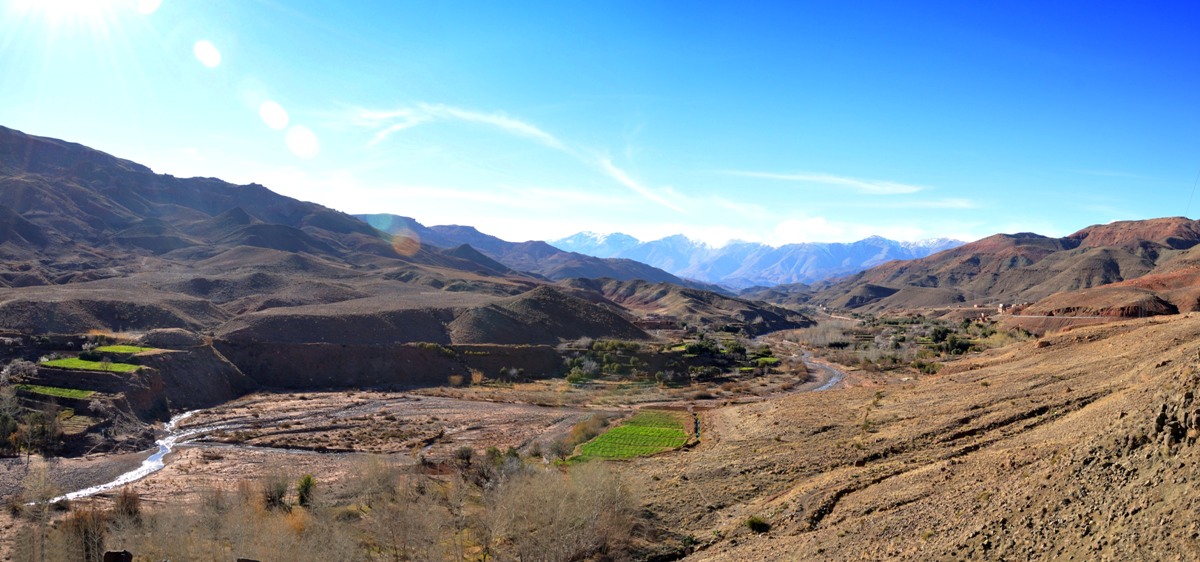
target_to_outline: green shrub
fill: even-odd
[[[745,526],[753,532],[758,533],[765,533],[769,531],[771,527],[770,523],[758,516],[750,516],[745,522]]]
[[[310,474],[306,474],[297,482],[297,504],[306,508],[312,506],[313,495],[315,491],[316,481],[314,477]]]

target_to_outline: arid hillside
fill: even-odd
[[[589,293],[603,297],[603,301],[634,312],[645,317],[670,319],[676,322],[697,325],[720,323],[733,324],[746,333],[753,335],[776,331],[803,327],[812,323],[807,317],[794,311],[758,301],[728,296],[666,283],[654,283],[638,280],[624,282],[608,279],[572,279],[560,283],[561,286],[581,291],[586,298]]]
[[[707,412],[703,444],[691,451],[632,462],[625,472],[645,487],[649,508],[697,547],[688,560],[849,559],[953,560],[958,559],[1128,559],[1190,560],[1200,556],[1193,484],[1200,475],[1200,403],[1200,317],[1192,314],[1161,319],[1145,319],[1073,330],[950,363],[941,373],[894,385],[879,385],[862,376],[851,376],[849,389],[795,395]],[[762,519],[757,533],[746,526],[752,516]]]
[[[254,388],[406,388],[443,385],[450,379],[511,372],[532,379],[564,375],[564,360],[555,349],[564,342],[600,340],[649,341],[648,329],[665,325],[751,333],[805,325],[804,315],[695,288],[659,283],[656,289],[677,296],[656,305],[634,299],[610,300],[603,291],[555,284],[546,277],[607,275],[684,283],[663,271],[627,260],[604,260],[563,252],[541,243],[510,244],[467,227],[443,227],[423,233],[446,247],[433,246],[412,230],[385,225],[390,234],[342,212],[282,196],[260,185],[236,185],[212,178],[176,178],[77,144],[0,129],[0,331],[17,342],[56,334],[71,340],[52,351],[28,345],[10,350],[13,357],[33,361],[53,353],[73,357],[87,334],[120,334],[129,340],[158,329],[181,330],[202,343],[153,368],[162,371],[149,379],[168,399],[126,409],[145,419],[164,419],[169,408],[216,404]],[[197,382],[177,375],[179,364],[204,364]],[[195,392],[206,384],[223,390],[211,393]]]
[[[437,343],[553,344],[565,339],[590,338],[643,339],[647,335],[629,322],[639,314],[611,303],[600,305],[553,287],[539,272],[558,279],[570,276],[608,276],[684,282],[657,269],[625,260],[603,260],[559,251],[540,243],[510,244],[467,227],[444,227],[426,237],[457,242],[440,247],[425,243],[409,229],[389,228],[388,234],[339,211],[281,196],[260,185],[233,185],[214,178],[176,178],[80,145],[0,128],[0,328],[28,334],[142,331],[159,328],[181,328],[237,342],[392,344]],[[720,325],[744,321],[736,312],[714,307],[701,312],[705,321]]]
[[[1188,290],[1191,281],[1177,274],[1158,289],[1111,292],[1088,290],[1141,278],[1196,268],[1192,248],[1200,242],[1200,223],[1180,216],[1140,221],[1123,221],[1089,227],[1063,238],[1052,238],[1030,233],[996,235],[918,260],[891,262],[817,289],[813,301],[835,307],[869,311],[949,305],[1036,302],[1054,296],[1054,300],[1038,310],[1113,316],[1130,316],[1129,311],[1141,309],[1144,315],[1196,309],[1195,300]]]

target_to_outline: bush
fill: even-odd
[[[473,449],[468,446],[464,446],[457,449],[454,454],[455,460],[463,467],[470,467],[474,453]]]
[[[316,479],[310,474],[306,474],[297,482],[297,504],[306,508],[312,506],[313,496],[315,491]]]
[[[265,507],[272,510],[277,509],[286,511],[290,509],[287,503],[286,498],[289,487],[289,482],[287,478],[281,475],[270,475],[265,477],[262,483],[262,493]]]
[[[122,487],[114,499],[113,511],[117,516],[133,520],[139,519],[141,514],[141,500],[139,494],[131,490],[127,487]]]
[[[105,513],[92,509],[88,509],[72,513],[63,521],[60,530],[67,553],[72,559],[89,561],[101,559],[104,553],[104,547],[106,532],[108,528],[108,518]]]
[[[609,423],[607,418],[599,415],[593,414],[573,426],[570,431],[568,443],[572,449],[576,445],[589,441],[604,432]]]
[[[576,466],[566,477],[556,470],[526,472],[514,476],[488,492],[486,504],[489,508],[487,515],[507,555],[496,559],[523,560],[590,560],[594,559],[627,560],[633,558],[626,548],[635,527],[639,503],[630,487],[608,468],[597,462]]]
[[[758,516],[750,516],[745,522],[745,526],[753,532],[758,533],[765,533],[770,530],[771,526],[767,521]]]
[[[10,382],[13,378],[33,376],[37,374],[37,365],[28,361],[18,359],[11,362],[2,370],[0,370],[0,384],[4,384]]]

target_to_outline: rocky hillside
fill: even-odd
[[[1200,242],[1200,223],[1181,217],[1127,221],[1089,227],[1064,238],[1052,238],[1029,233],[999,234],[918,260],[888,263],[834,283],[820,291],[814,301],[836,307],[870,310],[979,303],[985,304],[1039,302],[1034,310],[1043,312],[1094,314],[1121,316],[1132,310],[1150,311],[1193,310],[1197,307],[1192,282],[1197,263],[1191,249]],[[1139,286],[1137,279],[1148,280]]]
[[[80,145],[0,128],[0,328],[27,334],[143,331],[168,327],[212,335],[230,342],[389,345],[424,342],[434,344],[555,344],[565,339],[598,338],[642,339],[647,335],[628,321],[638,314],[615,303],[579,298],[572,289],[552,287],[545,278],[605,275],[684,283],[675,276],[630,260],[606,260],[564,252],[538,242],[512,244],[465,227],[426,227],[391,216],[386,233],[342,212],[279,195],[260,185],[235,185],[212,178],[176,178]],[[741,309],[713,307],[703,312],[711,321],[742,322]],[[722,297],[691,288],[698,297],[718,303]]]
[[[603,298],[602,302],[634,312],[643,318],[662,317],[693,326],[707,326],[740,330],[751,335],[812,325],[811,319],[799,313],[759,301],[754,301],[663,283],[649,283],[642,281],[629,281],[573,279],[559,284],[580,292],[584,298]]]
[[[891,386],[876,386],[869,377],[852,375],[849,390],[791,395],[780,399],[704,413],[704,443],[684,455],[638,460],[625,471],[644,492],[651,511],[668,517],[664,524],[696,544],[687,560],[868,559],[909,560],[961,560],[965,559],[1190,560],[1200,556],[1192,485],[1200,475],[1200,370],[1200,319],[1195,314],[1082,328],[952,363],[938,374]],[[750,517],[761,518],[760,534],[746,527]]]

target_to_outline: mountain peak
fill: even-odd
[[[852,243],[813,243],[791,244],[775,247],[760,243],[739,241],[716,247],[677,234],[644,243],[622,234],[601,235],[591,232],[582,232],[550,243],[559,248],[591,256],[626,258],[642,262],[682,277],[738,288],[753,285],[772,285],[802,282],[807,283],[857,272],[889,260],[920,258],[933,253],[961,245],[960,241],[943,239],[915,242],[898,242],[879,236],[874,236]],[[621,243],[614,243],[620,237],[624,237]]]
[[[638,239],[626,234],[617,232],[605,234],[591,231],[584,231],[561,239],[548,241],[551,245],[562,250],[603,258],[611,258],[641,243]]]

